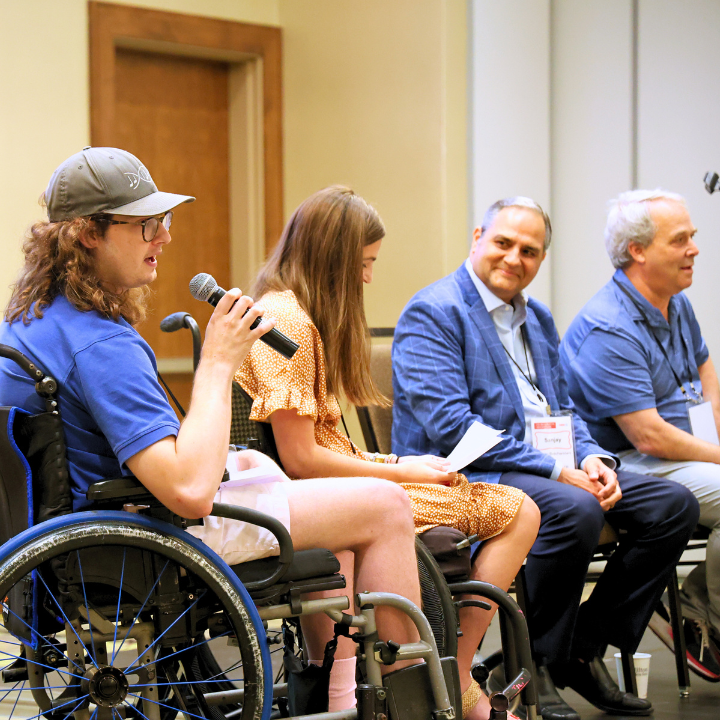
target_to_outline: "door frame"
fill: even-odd
[[[280,236],[283,225],[282,129],[282,41],[280,28],[130,6],[89,1],[89,54],[91,143],[95,146],[112,145],[115,117],[115,49],[119,47],[150,52],[223,61],[230,64],[230,157],[231,259],[233,281],[245,287],[261,262]],[[237,242],[242,237],[247,238],[247,247]]]

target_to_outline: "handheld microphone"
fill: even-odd
[[[206,273],[199,273],[191,279],[189,287],[191,295],[198,300],[207,302],[215,307],[226,292],[220,287],[212,276]],[[264,342],[288,359],[292,358],[297,350],[299,345],[277,329],[273,328],[259,339]],[[257,318],[250,327],[253,329],[263,322],[261,318]]]

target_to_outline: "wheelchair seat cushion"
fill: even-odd
[[[292,563],[283,577],[282,582],[291,582],[318,577],[333,575],[340,571],[340,563],[330,550],[317,548],[313,549],[295,552]],[[276,568],[278,564],[278,557],[274,556],[255,560],[230,567],[240,580],[245,583],[261,580],[269,576]]]

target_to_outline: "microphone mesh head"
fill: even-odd
[[[190,280],[189,288],[191,295],[196,299],[202,301],[207,301],[209,297],[213,294],[218,287],[217,283],[213,277],[206,273],[199,273]]]

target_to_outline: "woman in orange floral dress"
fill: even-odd
[[[369,372],[370,344],[363,304],[363,283],[369,283],[385,231],[377,212],[348,188],[333,186],[316,193],[301,204],[290,219],[276,248],[256,280],[254,293],[266,310],[266,316],[277,318],[277,327],[300,345],[291,361],[257,342],[235,377],[254,400],[251,419],[270,422],[284,470],[293,478],[338,477],[372,476],[400,483],[410,497],[417,533],[439,525],[452,526],[468,534],[477,534],[484,542],[473,566],[473,578],[508,589],[536,537],[540,518],[536,504],[521,491],[506,485],[467,482],[463,475],[446,472],[447,461],[437,457],[375,457],[361,450],[337,427],[342,419],[338,396],[356,405],[388,404],[375,386]],[[473,720],[486,720],[490,714],[489,702],[470,675],[472,658],[495,612],[466,607],[459,612],[463,635],[459,642],[458,658],[463,696],[463,716]]]

